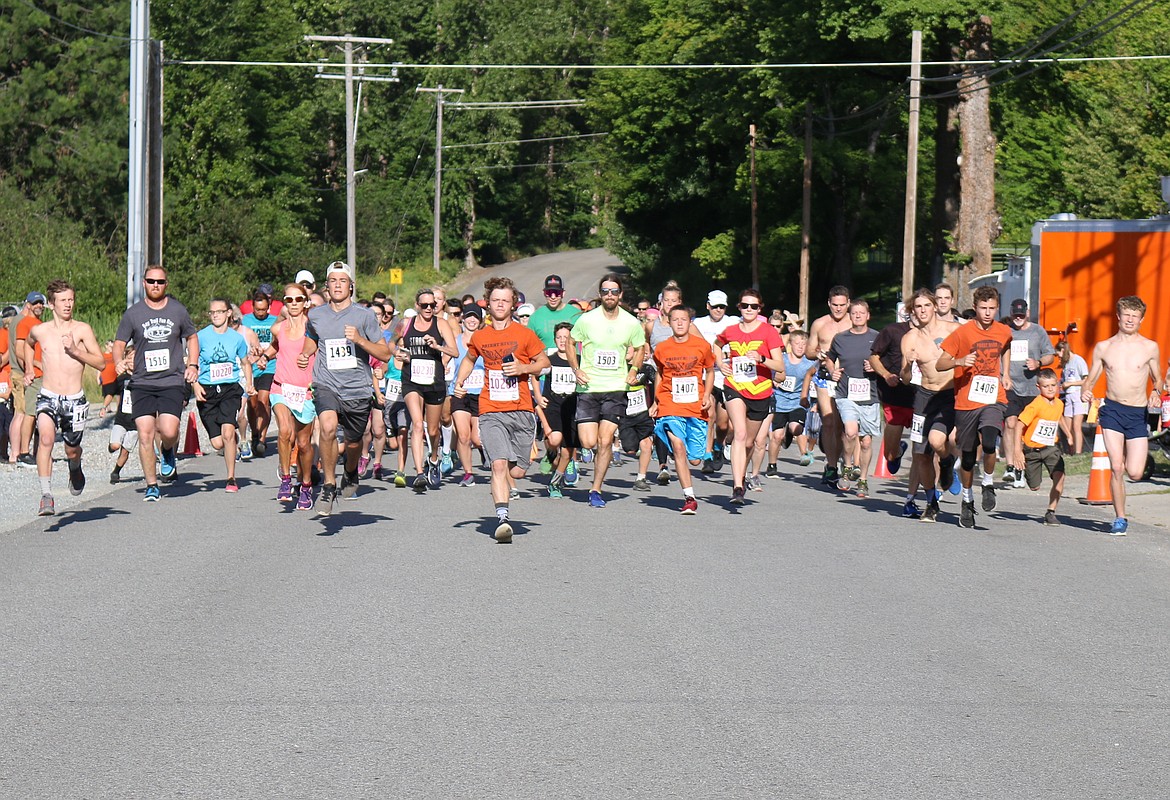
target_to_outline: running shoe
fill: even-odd
[[[981,503],[983,511],[990,512],[996,508],[996,496],[994,486],[988,485],[982,486],[982,499]]]
[[[1127,535],[1128,522],[1126,518],[1119,518],[1114,519],[1110,531],[1110,535],[1115,536],[1123,536]]]
[[[620,466],[622,463],[622,459],[621,454],[618,450],[613,450],[611,458],[611,466],[616,467]]]
[[[892,474],[897,473],[901,467],[902,459],[907,450],[908,446],[906,442],[903,441],[899,443],[899,454],[894,458],[887,458],[887,465],[888,471]]]
[[[1058,526],[1061,524],[1053,510],[1049,510],[1045,512],[1044,520],[1044,524],[1048,526]]]
[[[548,494],[550,498],[557,499],[563,498],[563,492],[559,483],[557,482],[551,482],[548,486]]]
[[[582,451],[582,461],[585,463],[591,463],[594,458],[594,453],[591,449],[586,449]]]
[[[494,533],[494,537],[497,542],[506,543],[510,543],[513,535],[513,529],[509,521],[505,519],[500,521]]]
[[[927,505],[921,517],[921,521],[929,523],[936,523],[940,510],[940,509],[937,501],[932,500]]]
[[[53,496],[46,494],[41,497],[39,507],[38,516],[53,516],[55,513],[55,502]]]
[[[351,473],[343,472],[340,494],[343,500],[350,500],[355,498],[360,481],[358,473]]]
[[[540,474],[545,475],[551,474],[553,467],[550,459],[547,456],[539,460],[539,470]]]
[[[664,465],[660,470],[657,476],[657,484],[661,486],[667,486],[670,482],[670,474],[667,468]]]
[[[1022,489],[1027,487],[1026,479],[1023,473],[1017,472],[1016,478],[1013,483],[1013,488]]]
[[[265,456],[267,447],[266,442],[263,438],[258,438],[253,441],[252,448],[256,457],[261,458]]]
[[[36,459],[29,453],[23,453],[18,456],[16,462],[20,466],[36,467]]]
[[[160,491],[157,485],[147,485],[144,496],[144,502],[158,502],[161,497]]]
[[[570,459],[565,471],[564,484],[570,487],[577,485],[579,474],[577,465],[575,459]]]
[[[244,441],[240,447],[238,457],[240,461],[248,462],[252,460],[253,454],[251,446],[248,441]]]
[[[957,470],[952,470],[952,480],[948,490],[950,494],[957,496],[961,494],[962,488],[961,477]],[[952,466],[953,464],[953,456],[952,458]]]
[[[839,478],[836,467],[831,466],[826,466],[823,471],[821,482],[822,485],[835,486],[838,482]]]
[[[800,462],[799,462],[801,466],[809,466],[813,464],[814,458],[812,453],[806,453],[801,456]]]
[[[701,474],[707,475],[714,474],[716,470],[716,467],[713,458],[705,458],[702,463],[701,468]]]
[[[449,474],[453,471],[454,467],[453,461],[450,452],[444,452],[441,456],[439,467],[442,476]]]
[[[119,468],[116,468],[111,471],[110,476],[110,484],[114,485],[120,482],[120,477],[121,477]]]
[[[86,483],[86,479],[80,461],[75,469],[72,465],[68,469],[69,474],[70,495],[76,496],[80,495],[84,490]]]
[[[293,494],[292,477],[289,475],[281,477],[281,481],[279,486],[277,498],[279,502],[290,502],[293,498]]]
[[[429,488],[434,489],[440,488],[442,476],[439,464],[428,460],[426,463],[427,477]]]
[[[1002,479],[1006,487],[1010,488],[1016,479],[1016,469],[1012,466],[1006,466],[1004,470]]]
[[[365,477],[367,473],[367,469],[369,465],[370,460],[368,456],[362,456],[359,459],[358,470],[359,476]]]
[[[509,491],[509,500],[518,500],[521,496],[520,490],[515,487],[511,487]]]
[[[680,514],[685,515],[695,515],[698,509],[696,498],[689,496],[684,498],[684,502],[680,511]]]
[[[859,465],[853,465],[849,467],[850,473],[850,480],[855,481],[859,481],[862,475],[862,471]]]
[[[599,492],[595,491],[590,491],[589,496],[589,505],[593,508],[602,508],[606,507],[606,503]]]
[[[793,433],[790,427],[786,426],[783,436],[782,443],[782,448],[786,450],[791,444],[793,439]]]
[[[474,485],[475,481],[474,477],[472,473],[468,472],[469,473],[465,473],[459,483],[459,486],[464,487],[468,487]]]
[[[745,501],[745,488],[737,486],[733,488],[731,502],[734,505],[744,505]]]
[[[238,493],[239,489],[235,479],[227,479],[225,486],[225,491],[228,493]]]
[[[337,493],[337,487],[333,484],[325,484],[322,488],[319,499],[321,507],[318,511],[318,516],[331,516],[333,509],[333,505],[336,499]]]
[[[960,527],[967,528],[975,528],[975,511],[973,501],[962,501],[959,522]]]
[[[397,488],[405,488],[407,484],[406,474],[397,470],[393,479],[394,486]]]
[[[902,512],[902,517],[912,519],[920,519],[923,515],[913,499],[909,499],[904,505]]]
[[[295,510],[311,510],[314,504],[311,485],[301,484]]]
[[[372,468],[370,474],[373,480],[382,480],[383,476],[383,465],[380,463],[375,463]]]
[[[938,484],[940,488],[946,489],[954,484],[956,476],[954,468],[955,458],[952,454],[939,460],[939,479]]]
[[[779,478],[780,476],[777,470],[776,464],[769,464],[765,473],[765,477],[771,479]]]
[[[637,491],[647,492],[651,490],[651,486],[645,477],[637,478],[633,483],[632,488]]]
[[[177,477],[177,466],[174,448],[169,449],[163,448],[160,453],[159,470],[160,479],[165,482],[173,482]]]
[[[866,480],[862,480],[858,482],[856,490],[856,496],[859,498],[865,498],[869,496],[869,488]]]
[[[715,447],[712,452],[712,460],[717,468],[722,467],[726,462],[724,451],[722,447]]]
[[[426,476],[422,473],[418,473],[415,478],[412,485],[412,489],[418,494],[425,493],[428,489],[428,482]]]
[[[762,492],[764,488],[763,480],[759,474],[750,477],[746,482],[745,488],[751,491]]]

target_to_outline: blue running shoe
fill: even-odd
[[[144,497],[144,502],[158,502],[161,496],[160,491],[157,485],[148,485]]]
[[[238,454],[238,460],[246,462],[250,462],[254,456],[249,442],[246,438],[241,442]]]
[[[602,508],[606,507],[606,503],[599,492],[594,491],[590,491],[589,496],[589,503],[592,508]]]
[[[1114,519],[1110,531],[1110,535],[1115,536],[1123,536],[1127,535],[1128,522],[1126,518],[1119,518]]]
[[[439,465],[428,460],[427,465],[428,481],[431,489],[436,489],[440,488],[442,476]]]
[[[575,459],[570,459],[566,468],[564,475],[564,485],[571,487],[577,484],[579,476],[577,465]]]
[[[590,463],[593,461],[594,455],[593,451],[589,449],[585,449],[582,453],[582,461],[585,463]]]
[[[163,448],[160,453],[159,471],[160,479],[167,483],[175,480],[177,476],[177,468],[175,452],[173,448],[169,449]]]
[[[959,495],[962,490],[962,486],[959,473],[956,469],[953,474],[953,479],[948,491],[953,495]]]
[[[908,447],[907,443],[903,441],[899,443],[899,453],[895,458],[887,459],[887,465],[888,471],[892,474],[896,474],[900,469],[903,457],[906,452]]]
[[[450,452],[446,453],[443,453],[440,462],[440,470],[443,476],[452,473],[454,467],[452,458]]]

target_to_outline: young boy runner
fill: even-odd
[[[198,332],[199,348],[199,374],[193,389],[199,416],[214,448],[222,451],[226,464],[225,492],[234,493],[238,491],[235,475],[237,448],[240,432],[237,427],[238,413],[242,398],[246,394],[250,397],[255,391],[248,345],[243,335],[230,328],[231,307],[225,298],[214,298],[209,303],[208,313],[212,323]],[[240,381],[242,371],[244,386]]]
[[[778,451],[781,447],[786,449],[795,438],[800,450],[800,464],[805,467],[813,463],[813,457],[804,433],[810,402],[810,390],[812,380],[819,362],[805,358],[808,336],[804,330],[794,330],[789,335],[789,344],[784,354],[785,376],[781,381],[774,381],[773,402],[773,416],[767,478],[779,477],[776,467]]]
[[[554,334],[555,348],[548,355],[550,366],[549,372],[544,376],[544,387],[541,394],[541,407],[548,424],[546,428],[546,445],[553,467],[548,489],[550,498],[562,498],[564,487],[576,483],[572,454],[577,445],[575,419],[577,403],[576,381],[566,356],[572,323],[561,322],[556,325]],[[568,472],[571,466],[574,470],[571,481]]]
[[[713,409],[714,353],[706,339],[690,333],[691,309],[677,305],[669,314],[672,337],[658,344],[652,353],[659,377],[652,413],[656,418],[654,434],[671,448],[684,498],[680,514],[693,515],[698,510],[689,466],[701,464],[706,452],[708,423],[707,418]]]
[[[471,374],[478,358],[482,358],[487,381],[479,401],[481,439],[491,467],[491,491],[497,518],[494,538],[499,542],[510,542],[513,534],[509,516],[510,483],[509,472],[514,480],[523,477],[531,460],[531,450],[536,434],[536,417],[527,376],[539,374],[550,366],[543,345],[534,332],[511,319],[516,297],[516,287],[509,278],[495,277],[484,283],[490,323],[472,334],[455,379],[455,396],[466,395],[465,382]]]
[[[644,363],[639,369],[635,381],[628,387],[626,413],[619,419],[619,442],[623,452],[638,455],[638,470],[632,488],[637,491],[650,491],[650,485],[646,477],[654,447],[653,442],[654,421],[651,416],[650,407],[654,401],[656,372],[652,363]]]
[[[1057,505],[1062,495],[1065,473],[1065,464],[1057,442],[1064,403],[1057,397],[1059,386],[1056,372],[1046,368],[1039,371],[1037,381],[1040,394],[1019,413],[1019,425],[1023,427],[1022,440],[1027,485],[1033,491],[1039,490],[1043,477],[1042,470],[1046,468],[1052,481],[1047,510],[1043,519],[1046,525],[1054,526],[1060,524],[1056,516]]]

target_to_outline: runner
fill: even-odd
[[[528,325],[537,335],[547,350],[557,348],[556,331],[561,323],[573,324],[582,312],[578,309],[564,303],[565,288],[560,275],[551,274],[545,277],[543,293],[547,303],[533,312]]]
[[[491,323],[473,333],[457,372],[455,390],[458,397],[466,393],[466,382],[474,370],[476,360],[482,357],[488,383],[480,398],[480,429],[485,451],[491,466],[491,492],[497,519],[494,537],[498,542],[511,542],[513,532],[509,514],[510,480],[523,477],[530,463],[532,445],[536,435],[536,421],[527,376],[536,375],[550,366],[539,338],[531,330],[510,319],[517,291],[509,278],[497,277],[487,280],[484,285]]]
[[[713,474],[724,462],[724,446],[730,425],[724,400],[724,377],[721,371],[715,369],[713,391],[714,409],[713,418],[714,424],[708,424],[708,438],[702,470],[703,474]],[[720,290],[712,290],[707,297],[707,316],[695,319],[694,324],[702,336],[713,345],[716,337],[728,327],[739,322],[739,317],[727,314],[728,300],[727,294]]]
[[[139,456],[146,482],[144,502],[156,502],[162,497],[156,481],[173,482],[177,477],[176,448],[179,436],[180,419],[187,400],[187,385],[198,378],[199,352],[197,331],[186,308],[176,299],[166,294],[168,280],[166,271],[160,266],[147,267],[144,277],[145,298],[128,308],[122,317],[115,337],[114,358],[123,372],[131,370],[134,421],[138,435]],[[132,368],[123,360],[128,346],[134,349]],[[161,463],[155,458],[155,435],[161,439]]]
[[[785,374],[782,343],[776,330],[760,317],[763,307],[759,293],[754,290],[744,290],[739,297],[740,322],[725,329],[715,340],[715,363],[725,376],[724,396],[733,435],[731,459],[733,485],[731,503],[740,506],[745,502],[745,483],[748,464],[762,423],[771,413],[773,380],[783,381]],[[726,344],[731,355],[726,358],[722,349]]]
[[[312,383],[316,354],[311,355],[304,369],[297,364],[303,350],[308,317],[309,291],[301,282],[285,285],[283,299],[286,316],[273,326],[271,343],[262,354],[262,360],[276,362],[271,387],[271,400],[278,427],[278,454],[280,482],[277,498],[279,503],[293,500],[293,454],[295,449],[297,474],[300,483],[295,509],[305,511],[312,510],[314,503],[312,488],[312,470],[315,459],[312,435],[317,413],[313,400]]]
[[[849,329],[851,325],[848,315],[850,297],[848,289],[842,286],[835,286],[829,290],[828,299],[829,313],[814,321],[809,329],[808,358],[819,359],[822,363],[812,381],[816,389],[817,407],[821,421],[819,437],[820,446],[825,455],[826,465],[821,480],[822,484],[835,487],[839,479],[837,465],[841,455],[842,426],[837,413],[835,382],[831,380],[824,362],[824,357],[835,336]]]
[[[238,493],[235,471],[239,430],[237,426],[241,398],[253,394],[255,390],[247,342],[242,334],[230,328],[231,309],[229,301],[223,298],[212,298],[207,311],[212,322],[198,332],[199,350],[199,374],[193,389],[199,416],[214,448],[222,451],[226,464],[225,492]]]
[[[541,397],[541,406],[546,422],[546,446],[552,466],[548,490],[550,498],[562,498],[565,486],[576,485],[576,476],[573,453],[577,445],[575,418],[577,407],[576,380],[566,354],[570,344],[570,335],[573,325],[569,322],[560,322],[554,332],[556,346],[548,356],[551,366],[545,377]]]
[[[693,516],[698,510],[689,466],[700,464],[706,454],[708,416],[713,409],[714,353],[705,338],[691,333],[691,310],[680,305],[672,308],[669,314],[672,336],[658,345],[652,353],[659,375],[654,405],[651,410],[656,419],[654,426],[655,437],[670,445],[684,499],[680,514]]]
[[[842,448],[844,463],[837,489],[848,491],[848,481],[856,481],[856,496],[863,499],[869,495],[868,478],[872,452],[872,437],[881,435],[881,411],[876,392],[876,377],[870,359],[879,333],[868,326],[870,315],[868,304],[865,300],[852,300],[847,308],[851,325],[850,329],[834,337],[827,353],[826,362],[832,369],[831,378],[836,384],[836,403],[843,430]]]
[[[30,453],[37,413],[36,404],[42,378],[40,353],[27,353],[27,342],[31,330],[41,323],[46,301],[45,295],[39,292],[31,292],[26,296],[25,311],[10,328],[10,340],[13,344],[16,358],[12,365],[14,387],[15,413],[10,428],[16,427],[15,438],[19,452],[15,462],[28,466],[34,466],[37,462]],[[25,380],[26,368],[31,355],[33,365],[31,373],[35,376],[31,384]]]
[[[255,331],[243,324],[244,315],[238,306],[233,303],[230,307],[230,318],[229,327],[244,337],[248,350],[247,361],[254,364],[259,358],[261,351],[260,341]],[[249,430],[248,406],[249,396],[241,390],[237,429],[245,432]],[[245,462],[250,462],[254,456],[249,437],[245,435],[239,438],[239,459]],[[241,389],[243,389],[243,375],[242,370],[240,374]],[[242,358],[240,365],[242,367]]]
[[[345,443],[344,473],[340,491],[343,500],[355,497],[359,482],[357,470],[361,453],[361,441],[372,403],[372,372],[370,356],[386,362],[391,358],[391,350],[383,341],[378,321],[370,310],[354,304],[352,300],[353,273],[349,265],[337,260],[327,267],[325,281],[329,299],[328,305],[310,310],[301,352],[297,360],[297,367],[306,371],[312,363],[313,400],[318,416],[323,483],[318,515],[330,516],[337,495],[336,468],[339,457],[337,432],[340,425]],[[311,360],[323,348],[323,357]]]
[[[787,449],[795,438],[798,445],[801,466],[809,466],[813,460],[804,431],[810,404],[810,392],[812,379],[818,365],[816,361],[806,358],[808,335],[804,330],[793,330],[788,334],[789,342],[784,354],[785,376],[779,381],[773,381],[773,415],[767,477],[778,478],[777,455],[780,448]]]
[[[937,310],[936,317],[943,322],[958,325],[966,322],[956,311],[953,307],[954,301],[954,291],[951,285],[945,282],[940,282],[934,288],[934,293]]]
[[[121,481],[121,471],[128,462],[130,452],[137,447],[138,437],[132,414],[132,400],[128,374],[115,375],[110,394],[113,398],[112,406],[115,410],[114,418],[110,430],[108,449],[111,454],[116,454],[115,464],[110,475],[110,484],[115,485]],[[124,371],[132,370],[133,358],[133,350],[126,353]],[[115,362],[114,367],[116,372],[118,366]]]
[[[259,369],[253,368],[254,392],[247,395],[247,415],[251,439],[251,450],[256,457],[263,457],[267,451],[265,438],[271,422],[272,413],[270,393],[277,365],[275,361],[265,359],[263,364],[255,364]],[[284,305],[280,303],[280,310],[271,310],[276,304],[268,294],[258,291],[252,295],[252,311],[243,315],[241,324],[254,332],[259,343],[258,352],[251,355],[255,357],[269,348],[273,340],[273,328]]]
[[[958,323],[944,321],[937,318],[935,294],[924,288],[916,291],[911,300],[911,311],[916,323],[902,340],[903,367],[901,373],[903,382],[917,386],[910,438],[917,482],[926,488],[926,506],[921,515],[922,521],[936,523],[940,508],[940,489],[948,489],[953,484],[955,458],[950,446],[955,420],[954,371],[937,368],[941,343],[958,327]],[[917,486],[911,484],[907,504],[912,506]]]
[[[47,516],[56,513],[51,488],[52,453],[58,429],[62,435],[68,464],[70,493],[75,496],[81,494],[85,486],[81,444],[87,421],[89,406],[82,386],[85,365],[100,370],[106,362],[91,327],[73,317],[75,294],[73,287],[65,280],[54,280],[47,288],[46,295],[53,312],[52,319],[29,330],[27,344],[40,355],[29,356],[30,347],[26,347],[25,380],[26,389],[33,385],[33,358],[39,358],[43,366],[43,382],[36,400],[36,422],[39,439],[36,459],[42,494],[38,515]]]
[[[1004,450],[1007,463],[1003,479],[1006,485],[1021,489],[1025,486],[1023,445],[1021,436],[1022,430],[1017,421],[1020,411],[1040,394],[1036,379],[1040,369],[1053,363],[1055,359],[1055,351],[1046,330],[1028,320],[1028,303],[1021,298],[1011,302],[1010,315],[1013,340],[1011,346],[1011,372],[1012,390],[1007,393],[1008,400],[1004,431]]]
[[[0,319],[5,320],[0,326],[0,458],[11,464],[15,453],[15,447],[10,455],[9,448],[10,428],[13,416],[12,401],[12,377],[10,360],[9,335],[7,323],[8,315]],[[13,309],[10,307],[3,310],[12,316]]]
[[[1073,351],[1069,342],[1065,339],[1060,350],[1062,386],[1064,393],[1064,414],[1061,421],[1061,427],[1068,448],[1067,452],[1074,455],[1082,452],[1084,448],[1084,438],[1083,427],[1088,408],[1082,397],[1082,385],[1088,373],[1088,366],[1083,357]]]
[[[993,483],[999,439],[1002,433],[1007,401],[1006,390],[1011,389],[1010,362],[1011,329],[996,320],[999,308],[999,292],[993,287],[983,286],[974,291],[975,318],[958,327],[939,345],[942,352],[935,366],[940,371],[954,369],[954,378],[957,446],[962,455],[960,470],[962,489],[959,526],[974,528],[975,516],[972,488],[974,469],[981,443],[983,458],[982,507],[984,511],[994,510],[996,501]]]
[[[632,487],[635,491],[650,491],[650,485],[646,477],[654,447],[654,421],[650,413],[655,395],[656,373],[653,363],[644,363],[638,370],[636,379],[628,388],[626,394],[627,402],[625,412],[619,419],[618,436],[622,452],[638,457],[638,468]],[[665,455],[663,455],[661,470],[666,471]],[[659,480],[660,484],[669,483],[668,474],[665,481]]]
[[[677,282],[671,280],[666,283],[660,293],[657,309],[659,313],[657,317],[649,317],[642,323],[647,341],[648,352],[652,353],[659,343],[671,337],[671,327],[669,323],[669,314],[672,309],[682,304],[683,300],[682,292]],[[656,481],[659,485],[668,485],[670,478],[667,461],[671,451],[664,440],[652,436],[652,431],[649,432],[658,457],[659,469]],[[703,336],[702,331],[692,323],[690,330],[697,337]],[[647,402],[653,403],[652,395]],[[627,452],[630,448],[623,447]],[[653,366],[652,361],[648,363]]]
[[[902,341],[912,327],[909,319],[910,309],[908,305],[905,310],[907,317],[884,327],[874,341],[870,364],[876,376],[876,388],[882,406],[885,425],[883,445],[888,471],[893,475],[900,470],[902,458],[908,448],[907,443],[902,440],[904,430],[911,425],[916,392],[914,384],[904,383],[901,379],[903,362],[902,351]],[[915,476],[911,475],[909,480],[914,481]]]
[[[415,302],[417,312],[402,329],[392,345],[398,365],[402,372],[402,393],[410,418],[410,446],[416,472],[413,489],[422,494],[430,488],[439,488],[441,481],[440,455],[441,449],[441,421],[446,385],[442,380],[447,362],[459,354],[455,343],[456,336],[448,322],[437,317],[438,301],[434,289],[422,289],[417,292]],[[431,458],[424,471],[425,442],[429,442]]]
[[[601,494],[605,476],[612,460],[614,437],[627,404],[626,387],[634,384],[645,355],[645,334],[637,319],[619,306],[623,293],[622,277],[610,272],[599,281],[600,306],[581,315],[574,324],[565,354],[577,382],[577,433],[580,446],[587,449],[597,448],[589,499],[590,507],[604,508],[606,504]]]
[[[1056,514],[1057,506],[1062,495],[1065,472],[1064,460],[1057,442],[1060,422],[1063,416],[1063,403],[1057,397],[1059,387],[1056,374],[1052,369],[1040,369],[1037,378],[1041,394],[1034,399],[1019,413],[1019,422],[1023,430],[1022,438],[1025,455],[1025,470],[1027,485],[1034,492],[1039,489],[1043,476],[1043,469],[1047,469],[1052,482],[1047,509],[1043,519],[1046,525],[1055,526],[1060,524]]]
[[[1146,420],[1147,396],[1147,382],[1152,381],[1156,387],[1162,378],[1159,345],[1139,333],[1148,306],[1137,296],[1127,296],[1117,300],[1118,333],[1094,347],[1090,369],[1083,385],[1082,398],[1087,405],[1092,403],[1094,387],[1104,373],[1107,380],[1106,397],[1100,408],[1098,418],[1111,466],[1111,490],[1116,517],[1109,532],[1116,536],[1127,535],[1125,476],[1135,481],[1140,480],[1144,472],[1148,453],[1148,430]]]
[[[455,394],[450,402],[456,433],[458,455],[463,472],[459,485],[465,487],[474,485],[472,450],[473,445],[478,449],[482,447],[479,423],[479,399],[484,386],[485,375],[482,357],[474,361],[472,370],[463,383],[464,395]],[[470,340],[482,325],[483,309],[475,303],[463,305],[461,312],[462,329],[457,339],[457,344],[460,362],[467,352]]]

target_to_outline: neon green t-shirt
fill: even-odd
[[[571,332],[572,341],[582,344],[579,364],[590,380],[585,386],[578,385],[578,393],[625,391],[630,364],[626,361],[627,348],[641,346],[646,342],[643,327],[636,317],[619,308],[617,317],[612,320],[605,316],[604,308],[600,307],[583,314],[578,318]]]

